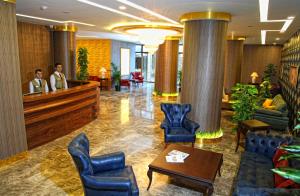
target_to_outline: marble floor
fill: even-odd
[[[83,195],[80,180],[72,161],[67,151],[67,146],[73,137],[81,132],[85,132],[90,139],[91,151],[92,156],[117,151],[125,151],[127,164],[132,165],[135,173],[140,191],[140,195],[152,195],[159,196],[170,195],[174,196],[193,195],[201,195],[201,193],[185,188],[176,185],[166,176],[154,173],[152,184],[149,191],[146,190],[148,183],[147,173],[148,165],[164,148],[163,137],[163,132],[159,127],[164,115],[160,110],[160,102],[177,102],[174,98],[170,100],[152,96],[153,84],[147,84],[142,87],[136,88],[129,90],[125,89],[121,92],[101,92],[100,101],[100,114],[98,118],[86,126],[52,142],[24,153],[19,154],[9,159],[0,161],[0,195]],[[231,195],[234,178],[238,169],[241,147],[238,153],[234,153],[235,145],[235,134],[231,131],[235,125],[230,121],[231,111],[222,111],[222,127],[224,130],[224,134],[222,138],[214,142],[208,141],[197,141],[196,147],[222,153],[224,154],[224,162],[222,168],[222,177],[216,177],[214,195]]]

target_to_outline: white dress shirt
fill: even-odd
[[[55,74],[60,77],[60,76],[59,72],[55,71],[50,77],[50,81],[51,89],[54,91],[58,90],[56,88],[56,80],[54,74]],[[68,89],[66,78],[64,78],[64,80],[65,86],[64,84],[66,90],[67,89]]]
[[[32,81],[30,81],[29,84],[29,89],[30,93],[34,93],[34,87],[32,83]],[[45,91],[46,93],[49,92],[49,88],[48,87],[46,79],[45,82]],[[36,78],[35,79],[37,82],[38,84],[40,79]]]

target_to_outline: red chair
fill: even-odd
[[[129,79],[121,79],[120,86],[128,86],[126,87],[130,88],[130,83]]]
[[[142,74],[141,72],[131,72],[132,79],[136,84],[141,83],[143,84],[144,77],[143,79]]]

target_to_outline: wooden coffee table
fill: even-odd
[[[223,162],[223,154],[203,150],[179,145],[171,144],[149,165],[149,169],[147,173],[149,180],[148,191],[150,187],[152,182],[152,176],[153,172],[164,174],[187,183],[191,183],[200,187],[205,188],[205,195],[212,195],[213,191],[213,185],[217,172],[221,177],[220,170],[221,166]],[[189,156],[185,159],[184,163],[170,163],[166,162],[165,156],[172,150],[178,150],[189,154]]]

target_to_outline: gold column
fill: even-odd
[[[158,50],[156,53],[156,59],[155,80],[155,93],[164,96],[177,96],[177,71],[178,57],[178,53],[179,43],[180,37],[167,37],[164,43],[160,45]]]
[[[227,43],[225,59],[224,88],[227,92],[230,92],[232,87],[237,83],[241,82],[241,67],[243,59],[243,49],[245,37],[235,37],[233,38],[231,37],[227,39]]]
[[[27,145],[25,127],[23,107],[20,67],[19,57],[18,42],[15,1],[6,1],[0,0],[0,70],[1,68],[0,77],[0,148],[0,159],[2,159],[27,150]]]
[[[53,45],[54,63],[61,63],[63,66],[63,71],[66,76],[67,79],[76,79],[76,39],[75,35],[78,28],[73,25],[64,25],[62,26],[54,26],[53,31]]]
[[[181,17],[181,21],[184,22],[184,45],[183,72],[181,95],[181,103],[190,103],[192,106],[192,110],[189,117],[200,124],[199,130],[210,132],[220,131],[221,107],[222,92],[224,80],[225,47],[226,45],[226,36],[228,23],[231,19],[231,14],[220,12],[194,12],[192,13],[185,14]]]

